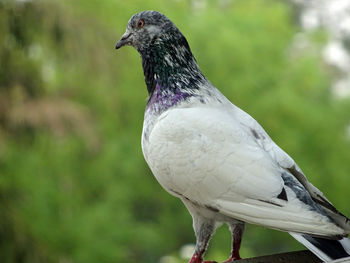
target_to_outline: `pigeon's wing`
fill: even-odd
[[[177,108],[164,113],[160,116],[149,137],[150,145],[154,146],[145,154],[148,162],[155,176],[165,189],[198,205],[236,219],[280,230],[313,234],[322,236],[343,235],[344,231],[333,223],[326,215],[312,200],[308,192],[304,187],[291,173],[280,167],[277,161],[254,140],[252,134],[243,129],[232,111],[222,108],[193,107],[195,108]]]
[[[325,212],[340,226],[346,230],[346,232],[350,232],[350,220],[336,209],[333,205],[324,195],[321,191],[309,182],[303,172],[292,158],[277,145],[275,144],[266,132],[259,124],[257,121],[248,114],[242,110],[235,106],[234,107],[235,117],[239,120],[242,126],[246,131],[251,133],[256,141],[260,146],[263,149],[277,162],[279,166],[283,168],[294,176],[305,188],[309,193],[313,201],[320,205]]]

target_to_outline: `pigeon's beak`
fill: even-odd
[[[132,35],[132,33],[127,31],[122,35],[121,39],[117,42],[117,43],[115,48],[118,49],[122,47],[123,46],[127,45],[131,45],[132,41],[131,37]]]

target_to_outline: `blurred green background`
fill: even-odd
[[[122,34],[131,15],[141,10],[154,9],[164,13],[175,22],[187,38],[203,72],[231,101],[248,112],[260,122],[275,141],[297,161],[313,184],[320,188],[339,209],[349,216],[350,154],[349,136],[346,132],[350,121],[350,99],[332,97],[331,82],[336,73],[321,60],[321,50],[328,38],[325,32],[317,30],[305,35],[309,44],[301,47],[295,44],[295,36],[300,30],[297,20],[298,8],[286,1],[269,0],[203,1],[173,0],[168,1],[154,0],[148,1],[92,0],[9,1],[0,0],[0,262],[104,263],[115,262],[174,263],[187,262],[179,253],[181,246],[195,242],[190,215],[180,201],[166,193],[154,179],[143,158],[140,144],[143,116],[147,95],[139,54],[130,47],[115,51],[114,46]],[[287,234],[254,226],[248,226],[242,243],[242,257],[248,257],[303,248]],[[210,245],[207,258],[221,261],[228,257],[230,249],[230,234],[226,226],[218,230]]]

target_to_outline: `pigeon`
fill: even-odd
[[[145,109],[142,137],[142,149],[144,157],[156,179],[165,190],[182,201],[192,216],[196,240],[195,251],[189,263],[215,262],[203,260],[210,239],[217,228],[224,223],[228,224],[232,237],[232,250],[228,262],[240,259],[239,251],[245,223],[254,224],[269,228],[287,232],[325,262],[350,256],[350,240],[346,237],[350,231],[350,220],[338,211],[319,190],[308,181],[303,172],[291,157],[278,146],[274,142],[258,122],[248,114],[233,104],[217,89],[213,86],[200,70],[185,37],[170,19],[156,11],[142,11],[132,16],[127,25],[126,31],[116,45],[116,49],[126,46],[133,46],[141,56],[144,75],[149,97]]]

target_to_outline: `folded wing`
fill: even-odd
[[[205,206],[217,209],[220,213],[233,218],[260,225],[285,231],[305,233],[321,236],[344,236],[346,231],[329,216],[327,210],[316,201],[314,196],[332,206],[318,189],[308,183],[305,177],[290,157],[274,144],[263,129],[247,114],[242,117],[240,111],[215,108],[195,107],[197,108],[178,108],[165,113],[155,126],[149,138],[154,145],[159,144],[149,154],[154,156],[148,160],[162,158],[162,162],[149,162],[150,166],[159,182],[170,192],[178,194],[198,205]],[[295,176],[293,169],[300,173]]]
[[[284,168],[287,172],[292,174],[308,192],[314,202],[318,204],[333,221],[338,225],[345,230],[346,233],[350,233],[350,220],[336,209],[333,205],[324,195],[321,191],[309,182],[303,172],[292,158],[277,145],[271,139],[266,132],[259,124],[259,123],[248,114],[242,110],[238,108],[233,105],[235,109],[235,113],[237,117],[241,122],[242,125],[247,129],[254,130],[255,135],[255,139],[262,149],[269,153],[272,158],[277,162],[280,167]]]

